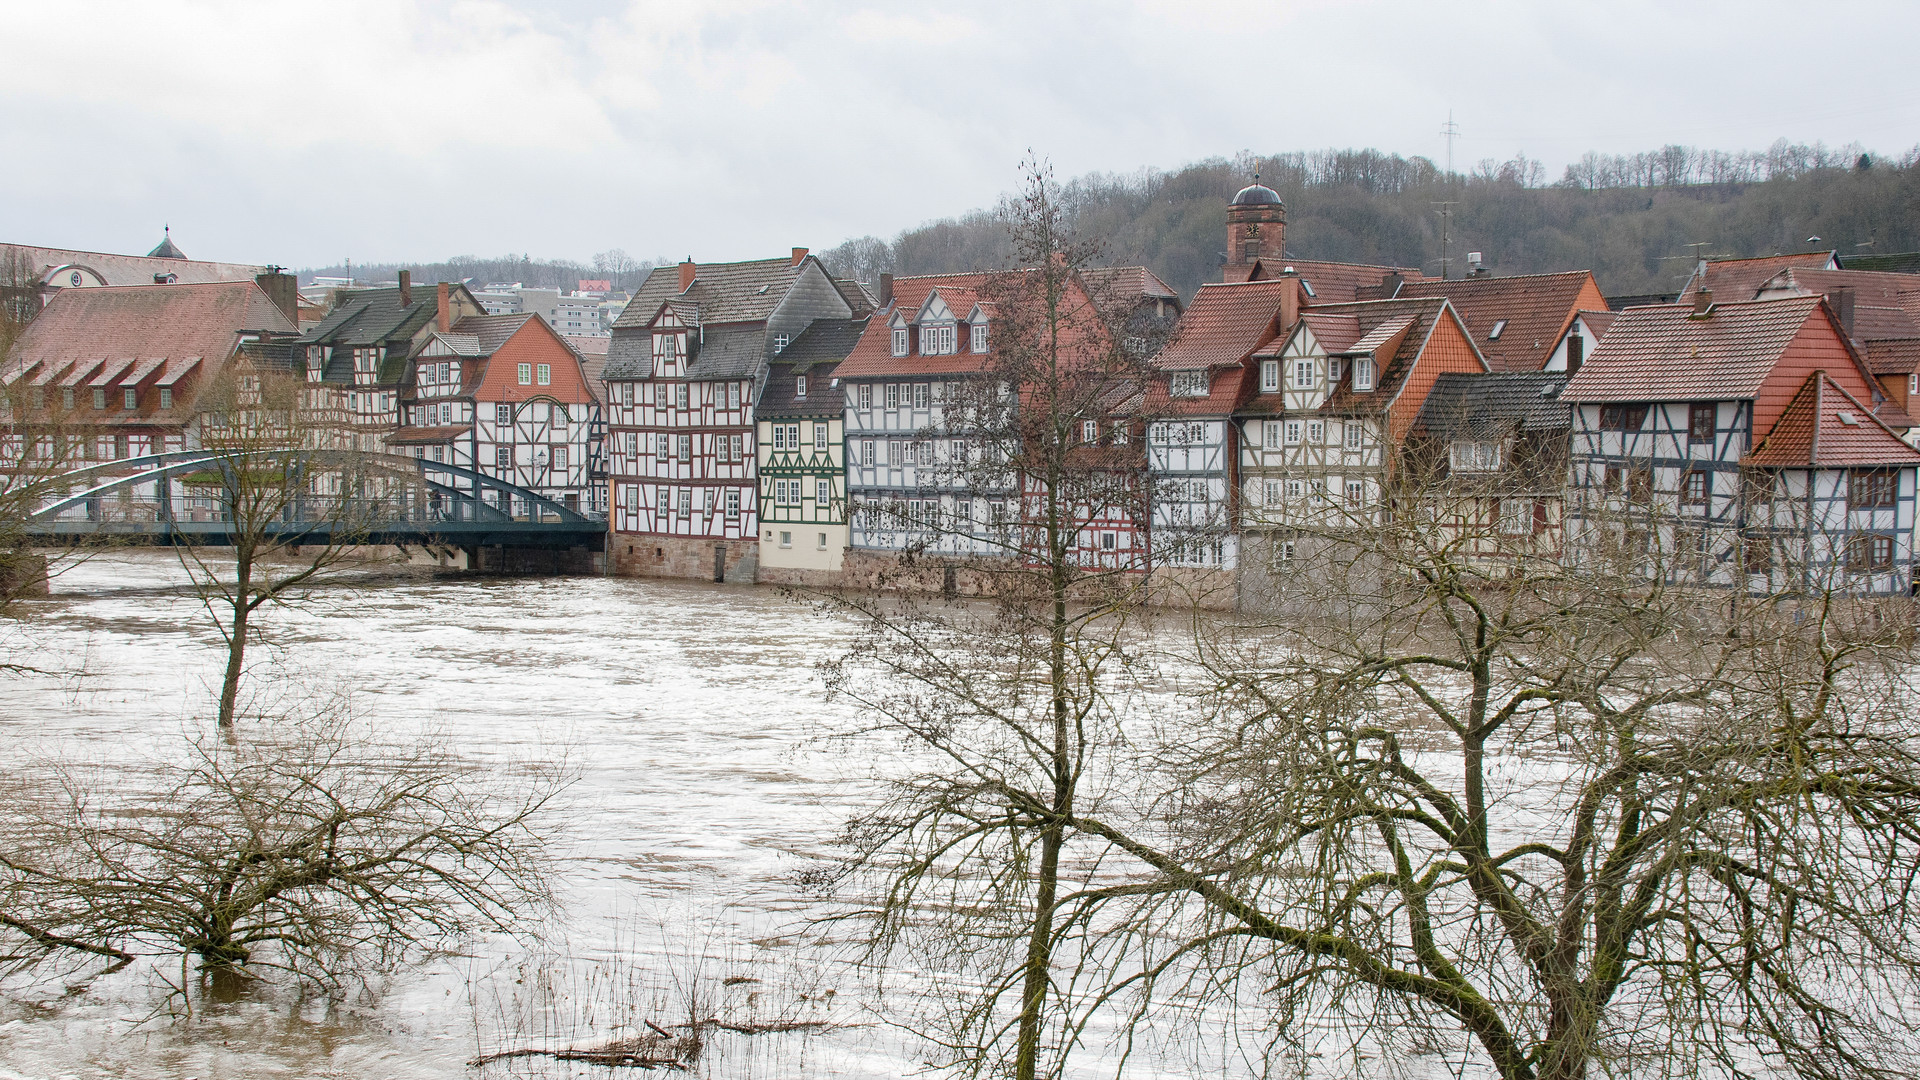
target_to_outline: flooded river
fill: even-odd
[[[859,801],[870,763],[818,739],[842,720],[824,703],[814,663],[838,650],[848,625],[772,590],[626,580],[425,578],[324,593],[313,605],[268,614],[271,649],[257,652],[318,692],[350,691],[355,709],[393,732],[445,731],[470,755],[507,762],[572,757],[581,778],[568,795],[563,919],[538,943],[494,939],[345,1001],[311,1002],[271,994],[201,1009],[193,1020],[139,1020],[165,997],[162,973],[135,968],[70,992],[59,985],[11,994],[0,1007],[0,1077],[474,1077],[467,1059],[506,1044],[601,1040],[643,1016],[686,1017],[688,992],[709,995],[702,1008],[832,1021],[828,1034],[760,1036],[741,1041],[707,1069],[715,1075],[882,1077],[912,1070],[911,1043],[872,1014],[855,972],[805,938],[807,907],[792,879]],[[11,769],[36,757],[129,762],[166,754],[208,717],[223,655],[218,637],[168,553],[131,552],[96,558],[61,575],[12,650],[53,673],[0,683],[0,750]]]

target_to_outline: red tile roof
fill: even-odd
[[[1382,297],[1364,294],[1362,290],[1377,289],[1389,276],[1397,274],[1405,281],[1424,280],[1424,275],[1416,268],[1287,259],[1263,260],[1254,267],[1255,280],[1280,279],[1290,274],[1303,280],[1307,287],[1302,303],[1308,305],[1350,302]]]
[[[1864,350],[1869,368],[1875,375],[1905,375],[1920,371],[1920,337],[1906,339],[1871,340],[1864,343]]]
[[[227,359],[236,350],[242,332],[297,332],[297,328],[252,280],[193,284],[145,285],[65,289],[56,294],[17,341],[12,360],[21,365],[44,365],[134,357]]]
[[[1311,332],[1321,348],[1330,352],[1345,351],[1363,336],[1357,315],[1320,309],[1310,309],[1302,313],[1301,320]]]
[[[1693,318],[1691,305],[1657,305],[1624,309],[1577,374],[1570,379],[1561,396],[1568,403],[1649,400],[1703,400],[1753,398],[1790,343],[1823,303],[1819,297],[1799,297],[1715,304],[1708,318]]]
[[[1298,286],[1290,280],[1279,279],[1240,283],[1202,285],[1180,320],[1172,339],[1152,361],[1154,367],[1164,370],[1188,370],[1225,365],[1236,365],[1283,331],[1280,323],[1285,295]]]
[[[1408,281],[1401,286],[1398,297],[1447,297],[1493,371],[1541,371],[1555,351],[1578,310],[1604,307],[1605,301],[1590,270],[1561,273],[1504,277]],[[1496,325],[1501,329],[1497,338],[1491,335]]]
[[[1316,309],[1315,314],[1353,314],[1363,335],[1344,349],[1327,348],[1329,353],[1373,352],[1376,368],[1374,389],[1369,392],[1354,392],[1351,382],[1352,364],[1345,364],[1342,378],[1322,408],[1341,413],[1369,413],[1390,408],[1425,349],[1435,326],[1442,318],[1458,318],[1449,301],[1443,297],[1433,297],[1359,302]]]
[[[1835,267],[1835,251],[1826,251],[1742,259],[1711,260],[1706,263],[1704,279],[1698,267],[1679,294],[1678,303],[1691,304],[1694,293],[1703,287],[1713,292],[1716,302],[1752,300],[1762,284],[1783,270],[1796,267],[1817,268]]]
[[[919,354],[916,340],[907,356],[892,356],[890,323],[896,310],[911,320],[936,292],[963,324],[977,303],[991,316],[998,300],[1017,302],[1018,292],[1034,271],[1014,271],[915,276],[894,279],[893,304],[875,313],[851,353],[834,371],[840,379],[935,374],[978,374],[986,370],[991,353],[972,353],[963,328],[957,337],[955,354],[929,356]],[[1105,334],[1104,323],[1092,301],[1078,284],[1069,284],[1064,316],[1067,326],[1082,328],[1071,333]],[[997,321],[992,325],[989,348],[998,347],[1002,326]],[[1079,348],[1081,342],[1072,339],[1064,344],[1069,349]]]
[[[1759,445],[1744,459],[1744,464],[1763,467],[1842,467],[1920,464],[1920,451],[1906,443],[1864,405],[1821,370],[1811,374]]]

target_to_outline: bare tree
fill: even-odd
[[[313,407],[298,376],[237,361],[198,400],[201,446],[214,455],[208,468],[183,480],[192,497],[215,503],[218,545],[198,543],[192,529],[181,530],[176,548],[228,650],[217,709],[219,726],[233,726],[248,644],[259,632],[255,621],[262,608],[308,600],[312,589],[364,557],[356,547],[369,526],[398,513],[397,495],[407,489],[373,467],[371,456],[347,449],[334,417]]]
[[[930,588],[941,574],[964,574],[992,599],[960,606],[909,593],[844,595],[837,602],[865,618],[869,632],[858,646],[828,670],[830,691],[860,705],[873,731],[904,737],[925,755],[926,769],[900,779],[886,804],[850,824],[848,857],[833,879],[847,896],[865,901],[875,950],[916,952],[979,976],[981,992],[954,995],[940,1035],[957,1067],[1030,1079],[1055,1072],[1073,1045],[1070,943],[1079,931],[1059,911],[1064,892],[1080,888],[1099,853],[1078,847],[1069,819],[1099,805],[1131,664],[1142,564],[1087,542],[1117,521],[1137,524],[1144,509],[1138,466],[1141,360],[1118,340],[1077,273],[1094,252],[1066,231],[1050,172],[1031,162],[1023,194],[1003,209],[1022,269],[987,277],[980,301],[992,310],[991,347],[976,376],[946,385],[941,420],[919,434],[921,467],[937,479],[921,503],[857,506],[870,527],[893,529],[903,540],[900,575]],[[981,522],[974,506],[1010,508]]]
[[[548,902],[546,847],[555,822],[550,807],[567,779],[551,767],[513,776],[489,773],[457,757],[444,743],[424,738],[383,746],[374,733],[332,711],[279,724],[267,736],[240,746],[205,735],[188,741],[183,758],[155,763],[150,788],[125,796],[126,771],[53,767],[32,775],[15,773],[0,869],[0,922],[16,938],[9,958],[19,967],[58,954],[107,957],[123,963],[142,956],[196,958],[204,971],[226,976],[280,969],[325,984],[392,966],[426,949],[476,931],[515,930]]]
[[[1746,1076],[1759,1064],[1807,1077],[1911,1075],[1913,1018],[1876,1003],[1910,997],[1920,963],[1909,898],[1920,874],[1920,764],[1905,707],[1912,644],[1879,607],[1831,592],[1753,597],[1669,586],[1637,560],[1563,559],[1506,537],[1466,499],[1402,486],[1384,523],[1335,514],[1300,524],[1289,576],[1293,615],[1196,634],[1197,657],[1212,680],[1164,746],[1157,815],[1030,810],[1034,817],[1106,841],[1132,861],[1120,885],[1069,896],[1064,920],[1097,930],[1109,995],[1135,994],[1136,1020],[1172,998],[1246,1010],[1270,1064],[1329,1034],[1357,1054],[1403,1058],[1461,1044],[1506,1080],[1613,1074]]]

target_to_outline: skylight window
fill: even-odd
[[[1489,332],[1488,337],[1488,341],[1498,340],[1501,335],[1508,324],[1508,320],[1502,319],[1496,321]]]

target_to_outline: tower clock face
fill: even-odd
[[[1246,235],[1250,237],[1258,237],[1259,233],[1259,227],[1258,223],[1249,223],[1246,228]]]

